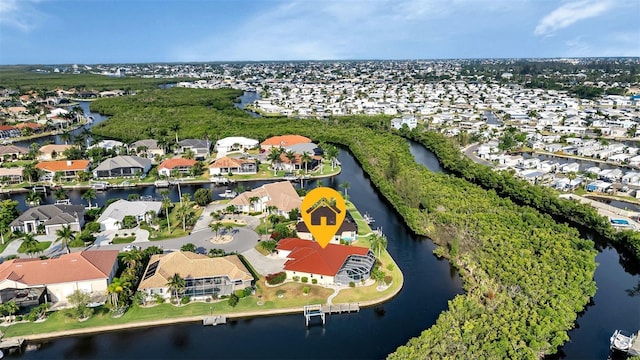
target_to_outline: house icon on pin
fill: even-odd
[[[307,214],[311,214],[311,225],[315,226],[319,225],[327,225],[331,226],[336,225],[336,215],[341,213],[341,210],[336,207],[336,206],[328,204],[325,200],[321,200],[322,204],[318,206],[314,206],[306,210]],[[322,222],[323,217],[325,220],[324,224]]]

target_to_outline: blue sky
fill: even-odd
[[[396,59],[630,56],[640,56],[640,0],[298,0],[165,0],[161,1],[141,0],[0,0],[0,64],[82,64],[150,62],[370,59]]]

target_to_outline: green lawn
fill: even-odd
[[[51,244],[51,241],[42,241],[44,242],[39,242],[37,248],[37,252],[35,253],[40,253],[46,251],[44,250],[48,249]],[[26,249],[24,245],[24,243],[22,243],[18,249],[18,253],[26,253]]]
[[[114,244],[123,244],[130,243],[134,241],[136,237],[134,236],[129,236],[125,237],[119,236],[118,237],[114,237],[111,243]]]
[[[357,225],[358,231],[358,235],[366,235],[372,232],[371,227],[365,222],[363,217],[352,202],[348,201],[344,201],[346,202],[347,210],[351,215]]]
[[[162,240],[186,236],[192,231],[188,228],[184,232],[182,226],[182,221],[178,219],[177,213],[177,209],[179,205],[174,206],[169,215],[170,221],[171,232],[168,231],[167,223],[165,219],[160,220],[160,231],[154,230],[146,226],[142,228],[150,232],[150,236],[149,240],[154,241]],[[204,208],[199,207],[199,208],[195,210],[195,217],[198,218],[203,214]],[[164,210],[162,212],[164,215]]]

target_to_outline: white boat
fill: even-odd
[[[71,205],[71,200],[69,199],[58,199],[60,200],[56,200],[55,204],[58,205]]]
[[[225,190],[225,192],[221,194],[219,194],[220,197],[225,198],[235,198],[237,195],[237,193],[231,190]]]
[[[295,174],[291,173],[285,173],[285,175],[283,177],[284,180],[293,181],[297,180],[297,176]]]
[[[375,220],[370,214],[366,213],[363,216],[364,221],[368,224],[375,222]]]
[[[92,181],[91,186],[94,190],[105,190],[108,188],[109,184],[106,182],[93,182]]]
[[[165,180],[157,180],[154,182],[154,186],[158,188],[165,188],[169,187],[169,181]]]

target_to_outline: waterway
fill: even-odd
[[[458,273],[445,261],[439,260],[431,254],[435,247],[430,240],[412,235],[402,222],[372,185],[355,160],[348,152],[341,149],[339,159],[343,166],[342,173],[332,179],[323,179],[323,185],[342,191],[338,184],[349,182],[348,196],[363,213],[367,212],[375,218],[374,227],[380,227],[388,237],[388,249],[405,275],[405,285],[400,294],[387,303],[371,308],[364,309],[358,314],[331,316],[324,328],[320,326],[305,327],[302,315],[292,315],[239,320],[225,326],[205,327],[198,324],[178,325],[58,339],[38,344],[39,350],[25,352],[20,357],[32,359],[81,358],[97,359],[124,358],[298,358],[373,359],[382,358],[434,323],[441,311],[447,308],[447,301],[462,292]],[[608,339],[615,329],[640,330],[640,273],[637,262],[624,261],[615,249],[601,245],[595,259],[599,265],[594,276],[598,290],[589,306],[579,315],[575,328],[569,332],[570,341],[549,359],[606,359],[608,352]],[[160,191],[151,186],[98,192],[98,204],[103,205],[109,198],[127,198],[130,193],[160,197]],[[419,144],[411,142],[410,149],[417,162],[436,172],[443,171],[434,155]],[[83,203],[81,190],[70,190],[69,196],[73,204]],[[182,185],[182,193],[193,193],[200,185]],[[173,201],[179,201],[178,187],[172,187],[169,194]],[[23,194],[14,194],[22,209],[26,207]],[[228,187],[214,187],[214,199]],[[260,186],[263,182],[242,183],[249,188]],[[49,195],[43,203],[54,203],[54,198]],[[97,122],[105,120],[98,114],[92,114]],[[313,188],[317,182],[311,181],[304,185]],[[88,114],[88,102],[81,105]]]
[[[199,324],[178,325],[58,339],[42,343],[39,350],[25,352],[21,358],[36,359],[74,358],[106,359],[115,358],[242,358],[284,358],[381,359],[434,323],[440,313],[448,307],[447,302],[462,291],[458,274],[446,261],[437,259],[432,252],[435,247],[430,240],[412,235],[399,218],[380,196],[355,160],[348,152],[341,150],[338,158],[342,164],[342,173],[335,177],[323,180],[323,185],[342,191],[339,184],[349,182],[348,195],[360,210],[371,214],[375,220],[374,227],[381,227],[388,238],[388,249],[404,273],[405,283],[401,292],[389,302],[370,308],[363,309],[357,314],[329,316],[325,327],[316,325],[306,328],[302,314],[238,320],[224,326],[204,327]],[[152,188],[107,191],[99,202],[115,196],[127,196],[131,193],[147,194],[156,191]],[[171,196],[177,200],[177,188],[171,188]],[[82,192],[72,191],[72,201]],[[430,164],[437,164],[432,154]],[[260,183],[246,183],[252,188]],[[312,180],[307,186],[316,186]]]

